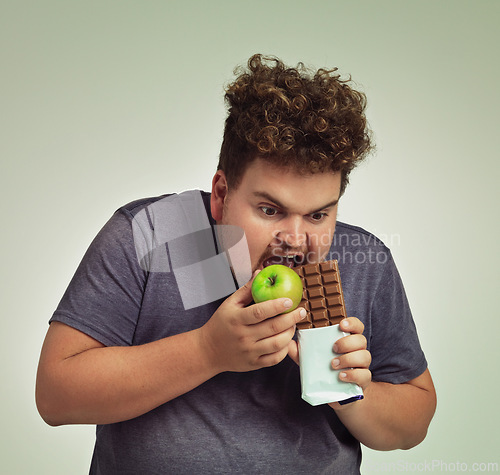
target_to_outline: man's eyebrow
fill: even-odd
[[[264,191],[256,191],[252,193],[255,197],[264,199],[271,202],[275,204],[279,207],[285,209],[286,209],[286,206],[285,206],[281,203],[276,198],[272,196],[268,193]]]
[[[256,197],[264,199],[271,202],[275,204],[279,207],[286,210],[288,208],[279,202],[276,198],[272,196],[268,193],[264,191],[256,191],[252,193]],[[319,209],[313,210],[307,214],[312,214],[334,206],[338,204],[339,199],[335,199],[321,207]]]

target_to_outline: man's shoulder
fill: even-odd
[[[361,227],[339,221],[337,221],[334,236],[332,243],[332,247],[368,247],[387,248],[384,242],[374,234]]]
[[[329,252],[328,259],[334,259],[338,261],[340,266],[344,272],[348,271],[355,274],[369,275],[376,273],[380,274],[392,260],[391,252],[382,239],[374,234],[361,227],[341,222],[337,222],[335,233]]]
[[[117,211],[123,213],[130,215],[133,217],[145,209],[152,206],[158,206],[164,203],[173,202],[177,197],[181,196],[184,198],[197,195],[201,197],[204,202],[210,197],[210,193],[200,190],[188,190],[180,193],[168,193],[157,196],[155,196],[137,199],[126,204],[120,207]]]

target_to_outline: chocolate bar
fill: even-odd
[[[305,308],[307,312],[307,317],[296,325],[297,329],[305,329],[325,327],[337,324],[346,316],[346,312],[337,259],[316,264],[307,264],[293,268],[301,278],[304,289],[302,300],[299,306]]]

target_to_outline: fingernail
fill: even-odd
[[[333,367],[338,367],[340,364],[340,360],[338,358],[334,358],[336,359],[333,359],[332,363]]]
[[[342,325],[344,329],[349,327],[349,321],[347,319],[343,319],[345,320],[342,320]]]
[[[293,303],[291,299],[285,299],[283,302],[283,306],[286,308],[290,308],[293,304]]]
[[[333,351],[336,353],[338,353],[338,346],[336,342],[333,346]]]
[[[303,308],[301,308],[299,312],[299,314],[302,319],[306,317],[307,313],[305,309]]]
[[[344,372],[341,372],[339,375],[339,376],[341,379],[345,379],[347,376],[348,375]]]

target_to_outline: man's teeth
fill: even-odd
[[[283,256],[284,262],[284,264],[290,266],[288,267],[292,267],[296,265],[300,262],[301,258],[299,255],[285,255],[287,256]]]
[[[288,267],[294,267],[303,264],[304,257],[302,254],[284,255],[278,255],[276,254],[268,258],[263,261],[263,267],[267,267],[269,265],[276,264],[280,264],[284,265]]]

